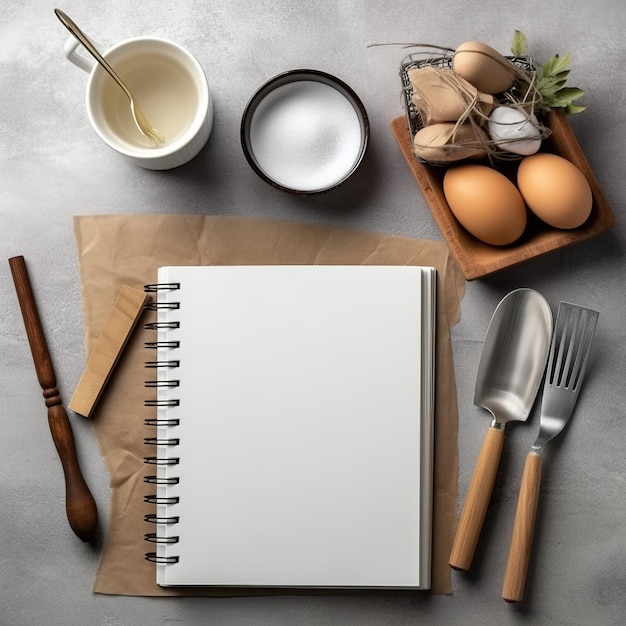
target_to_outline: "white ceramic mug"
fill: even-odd
[[[165,143],[155,149],[140,132],[133,121],[127,96],[102,67],[91,58],[79,53],[80,42],[70,36],[64,47],[65,56],[78,67],[89,73],[86,91],[86,106],[90,123],[104,142],[134,163],[147,169],[160,170],[175,168],[187,162],[197,155],[208,140],[213,122],[213,109],[210,91],[204,71],[196,59],[184,47],[165,39],[153,37],[139,37],[123,41],[113,46],[103,55],[127,85],[152,126],[165,136]]]

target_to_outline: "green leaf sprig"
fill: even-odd
[[[563,56],[556,54],[543,64],[537,68],[536,77],[536,87],[542,98],[542,110],[547,111],[554,108],[562,108],[567,114],[576,114],[587,108],[573,103],[584,95],[584,91],[576,87],[565,87],[567,79],[570,72],[571,52]],[[511,51],[517,58],[526,55],[528,46],[526,36],[520,31],[516,30],[514,36]]]

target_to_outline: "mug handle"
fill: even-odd
[[[81,44],[74,36],[70,36],[65,43],[63,51],[67,59],[81,69],[88,73],[90,73],[95,64],[94,60],[78,53],[77,49]]]

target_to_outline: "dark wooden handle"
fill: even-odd
[[[56,377],[41,324],[25,262],[22,256],[9,258],[10,266],[22,314],[38,380],[42,389],[48,411],[48,420],[53,440],[59,455],[65,476],[66,494],[66,510],[70,527],[81,540],[88,541],[94,538],[97,530],[98,518],[96,503],[83,477],[78,461],[71,426],[56,384]]]

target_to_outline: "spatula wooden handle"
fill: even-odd
[[[502,598],[508,602],[517,602],[523,599],[538,506],[542,465],[542,458],[540,454],[533,451],[528,454],[525,462],[518,500],[512,536],[503,585]]]
[[[96,504],[80,470],[70,423],[57,388],[56,377],[40,320],[24,258],[20,256],[11,258],[9,262],[39,383],[42,389],[48,411],[48,421],[53,440],[59,455],[65,476],[66,496],[66,511],[69,524],[76,535],[83,541],[88,541],[94,537],[97,531],[98,517]]]
[[[466,570],[470,568],[489,504],[499,465],[504,442],[504,426],[491,426],[488,431],[483,442],[472,477],[462,511],[449,561],[450,566],[459,570]]]

